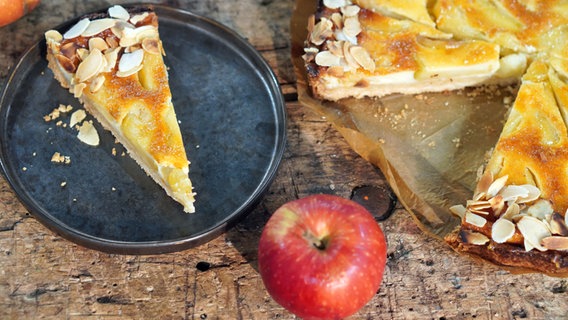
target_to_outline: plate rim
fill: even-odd
[[[275,177],[282,161],[285,149],[287,137],[287,122],[286,103],[280,85],[274,72],[268,63],[256,49],[244,38],[235,31],[215,20],[183,9],[161,4],[153,4],[133,3],[122,6],[126,8],[141,7],[149,7],[155,10],[159,17],[166,15],[169,20],[188,24],[187,20],[180,20],[179,17],[188,17],[220,32],[224,38],[230,39],[230,45],[235,46],[240,51],[244,53],[245,61],[261,68],[257,70],[260,77],[267,86],[267,91],[272,102],[271,107],[274,111],[275,136],[271,151],[272,155],[267,163],[267,169],[263,171],[262,178],[258,185],[251,192],[249,197],[229,214],[210,227],[190,235],[173,239],[141,241],[128,241],[108,239],[86,233],[66,224],[38,206],[33,198],[25,195],[25,188],[20,185],[20,179],[11,174],[17,168],[11,168],[7,160],[6,144],[0,138],[0,172],[7,182],[21,204],[25,207],[29,214],[54,233],[72,242],[87,248],[109,253],[138,255],[145,254],[156,254],[169,253],[196,247],[212,240],[227,231],[250,213],[267,192]],[[12,93],[17,93],[19,85],[13,83],[17,77],[27,75],[30,70],[23,65],[29,57],[38,51],[41,56],[45,55],[45,39],[40,39],[32,45],[20,56],[6,81],[0,97],[0,110],[10,107],[13,97]],[[60,24],[52,29],[61,30],[77,22],[82,16],[107,11],[108,7],[79,15]],[[4,121],[0,125],[0,129],[5,130]],[[201,26],[195,26],[202,30]]]

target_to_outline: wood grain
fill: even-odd
[[[65,240],[48,230],[26,212],[4,179],[0,177],[0,319],[295,319],[292,315],[275,303],[267,294],[257,271],[257,245],[262,228],[274,210],[287,201],[316,193],[327,193],[350,197],[354,189],[363,186],[372,186],[389,191],[381,172],[354,153],[335,130],[324,119],[301,106],[294,98],[294,75],[289,57],[288,24],[294,1],[248,0],[238,1],[205,0],[201,1],[167,1],[163,2],[210,17],[232,28],[252,43],[271,65],[288,100],[288,142],[283,161],[273,185],[262,201],[242,223],[212,241],[199,247],[172,254],[140,256],[113,255],[86,249]],[[403,208],[398,204],[391,217],[381,223],[388,240],[388,261],[382,286],[376,295],[353,319],[565,319],[568,309],[567,280],[533,274],[517,275],[454,253],[445,243],[422,232]],[[0,30],[0,84],[5,84],[18,58],[25,49],[41,38],[44,31],[77,15],[109,5],[109,1],[81,1],[45,0],[32,14]]]

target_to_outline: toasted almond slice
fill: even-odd
[[[343,18],[342,14],[338,12],[334,12],[330,17],[330,19],[338,30],[343,28]]]
[[[149,53],[158,55],[161,54],[160,46],[160,42],[158,39],[152,38],[145,38],[142,42],[142,47],[144,51]]]
[[[124,72],[137,68],[140,64],[141,66],[144,56],[144,50],[136,50],[136,51],[129,53],[124,53],[121,58],[119,62],[118,69],[120,72]]]
[[[552,234],[557,235],[564,236],[568,236],[568,226],[565,224],[564,219],[561,215],[555,212],[551,215],[550,214],[549,223],[550,229]]]
[[[491,209],[492,209],[495,216],[500,216],[502,212],[505,207],[505,202],[502,196],[500,195],[498,195],[487,201],[491,204]]]
[[[527,242],[533,247],[540,251],[546,251],[547,249],[541,245],[541,240],[552,235],[546,224],[542,221],[534,217],[530,216],[524,216],[516,223],[517,227],[523,236],[526,242]]]
[[[508,175],[506,175],[497,179],[491,183],[486,192],[488,197],[493,197],[498,194],[500,190],[504,187],[508,179]]]
[[[344,57],[348,66],[353,69],[357,70],[360,66],[359,64],[354,58],[350,52],[351,47],[353,47],[352,43],[348,41],[342,41],[343,45],[343,51]]]
[[[330,52],[335,55],[341,58],[345,57],[344,56],[343,47],[343,41],[326,41],[327,47]]]
[[[510,221],[502,218],[495,221],[495,222],[492,226],[491,236],[494,241],[498,243],[503,243],[507,241],[514,235],[515,231],[515,224]]]
[[[333,25],[332,21],[324,17],[322,17],[320,21],[316,23],[310,36],[310,42],[316,45],[320,45],[326,40],[333,34]]]
[[[60,53],[67,57],[71,59],[73,59],[77,53],[77,51],[80,47],[79,45],[74,42],[68,42],[66,43],[61,45],[60,48]]]
[[[78,82],[83,82],[87,81],[93,77],[101,71],[105,64],[104,58],[100,50],[94,48],[90,53],[79,65],[77,69],[76,76]]]
[[[502,196],[505,202],[506,201],[510,201],[519,202],[518,199],[527,198],[529,195],[529,190],[521,186],[515,185],[510,185],[506,186],[503,186],[499,192],[498,190],[498,194]]]
[[[56,30],[47,30],[49,31],[45,32],[45,37],[47,41],[61,42],[63,39],[63,35],[62,37],[61,33]]]
[[[142,21],[149,15],[148,12],[145,12],[137,15],[135,15],[131,18],[130,19],[130,23],[133,23],[131,24],[136,25],[137,23]]]
[[[533,185],[527,184],[523,185],[520,186],[524,188],[528,191],[528,195],[517,200],[517,202],[521,203],[525,203],[533,201],[537,199],[541,196],[541,192],[539,188]]]
[[[323,2],[324,6],[331,9],[335,9],[340,8],[347,5],[349,3],[345,0],[324,0]]]
[[[547,237],[543,238],[541,242],[544,247],[550,250],[556,250],[563,251],[568,250],[568,237],[560,236],[549,236],[551,237]]]
[[[371,71],[371,72],[375,70],[375,63],[368,52],[363,47],[357,46],[352,46],[349,51],[353,57],[357,62],[359,64],[366,70]]]
[[[464,221],[467,223],[481,228],[484,227],[487,222],[487,220],[485,218],[473,213],[468,211],[465,215],[464,217]]]
[[[69,73],[74,73],[76,69],[76,68],[73,62],[67,57],[61,54],[56,54],[55,57],[62,68]]]
[[[158,38],[158,31],[154,26],[148,25],[147,26],[143,26],[132,29],[128,28],[124,28],[122,31],[122,35],[120,39],[120,46],[124,47],[128,47],[133,45],[138,44],[145,38]]]
[[[124,71],[117,71],[116,74],[119,77],[127,77],[136,73],[142,69],[143,65],[140,65],[132,69]]]
[[[102,38],[98,37],[94,37],[89,39],[88,44],[89,50],[97,49],[101,51],[102,52],[107,49],[109,48],[109,46],[106,41]]]
[[[104,56],[106,60],[107,63],[105,68],[102,72],[109,72],[113,70],[116,65],[116,63],[118,59],[118,55],[120,51],[120,47],[114,47],[116,48],[111,48],[105,51]]]
[[[464,217],[466,212],[467,212],[466,208],[462,205],[455,205],[449,208],[450,212],[459,217],[462,218]]]
[[[357,16],[354,16],[350,17],[346,17],[344,20],[343,25],[344,23],[343,32],[344,34],[349,37],[356,37],[362,30],[359,20]]]
[[[331,52],[327,51],[322,51],[317,54],[316,55],[315,60],[316,64],[317,64],[321,66],[328,66],[326,67],[333,66],[339,66],[341,63],[341,58],[332,54]]]
[[[355,5],[346,5],[348,6],[341,7],[341,11],[344,17],[350,17],[357,16],[360,11],[361,8],[359,6]]]
[[[66,32],[63,34],[63,38],[66,39],[71,39],[80,36],[87,28],[90,24],[90,20],[88,18],[84,18],[78,22]]]
[[[101,88],[104,83],[106,79],[106,78],[104,75],[100,74],[90,83],[89,88],[92,93],[95,93]]]
[[[105,40],[109,47],[110,48],[115,48],[119,47],[119,44],[118,40],[114,37],[107,37]]]
[[[79,109],[77,110],[71,114],[69,126],[72,127],[81,122],[86,118],[86,114],[85,110],[81,109]]]
[[[488,241],[489,243],[489,238],[483,234],[476,232],[468,230],[463,230],[461,231],[460,232],[460,237],[462,241],[469,244],[478,245],[485,245]]]
[[[76,52],[78,56],[81,61],[85,59],[89,54],[90,53],[88,49],[82,48],[78,48]]]
[[[104,18],[102,19],[92,20],[89,25],[81,34],[81,36],[86,37],[90,37],[98,34],[102,32],[107,29],[114,27],[117,21],[117,19],[109,18]]]
[[[114,5],[108,9],[108,13],[110,17],[126,21],[130,19],[130,15],[127,10],[123,7],[119,5]]]
[[[95,128],[90,121],[85,121],[79,128],[79,132],[77,136],[80,141],[86,144],[93,146],[98,146],[100,141],[98,133]]]
[[[473,198],[477,200],[485,197],[486,194],[493,181],[493,177],[489,170],[482,175],[481,175],[480,179],[477,184],[474,192],[474,196]]]
[[[543,199],[541,199],[537,201],[532,205],[527,208],[526,213],[529,215],[539,219],[540,220],[544,220],[547,215],[551,215],[554,211],[552,207],[552,205],[550,201]]]
[[[73,93],[75,98],[79,98],[82,96],[83,92],[87,85],[84,83],[79,83],[77,84],[76,84],[69,89],[71,89]]]
[[[514,203],[509,203],[505,213],[500,217],[504,219],[510,220],[512,221],[515,216],[519,215],[520,211],[520,206],[516,203],[512,202]]]

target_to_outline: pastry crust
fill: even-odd
[[[185,212],[194,212],[194,195],[191,182],[188,177],[189,165],[171,98],[166,67],[162,58],[163,50],[158,31],[158,23],[156,14],[148,8],[139,8],[129,12],[116,5],[118,13],[109,9],[109,15],[93,15],[82,18],[89,19],[89,26],[96,25],[97,21],[105,20],[107,27],[103,26],[93,34],[89,34],[88,29],[78,36],[64,36],[53,30],[46,32],[48,66],[53,72],[55,78],[81,101],[87,111],[91,114],[125,146],[131,156],[166,192],[172,198],[182,204]],[[108,17],[112,11],[122,17]]]

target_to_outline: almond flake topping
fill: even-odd
[[[541,241],[545,238],[551,236],[550,231],[547,226],[544,222],[534,217],[530,216],[523,216],[517,223],[517,227],[523,236],[526,242],[536,249],[540,251],[546,251],[547,249],[541,245]],[[525,250],[529,251],[526,245],[525,246]]]
[[[63,34],[63,38],[66,39],[71,39],[79,36],[86,30],[90,23],[90,20],[87,18],[85,18],[79,21],[65,33]]]
[[[102,54],[100,50],[94,48],[90,53],[79,65],[77,68],[76,77],[79,83],[84,82],[90,79],[100,72],[102,68],[106,63]]]
[[[491,236],[494,241],[498,243],[503,243],[510,239],[514,235],[516,228],[514,223],[506,219],[499,219],[492,225]]]
[[[126,72],[133,69],[137,68],[142,63],[144,56],[144,51],[142,50],[136,50],[136,51],[129,53],[124,53],[121,58],[119,62],[118,69],[121,72]]]
[[[108,9],[108,13],[110,17],[126,21],[130,18],[130,14],[128,12],[125,8],[119,5],[114,5]]]
[[[104,30],[112,28],[116,24],[117,20],[112,18],[102,18],[104,19],[99,19],[91,21],[87,28],[81,33],[81,36],[86,37],[90,37],[98,34],[104,31]]]
[[[324,0],[323,2],[324,6],[331,9],[335,9],[340,8],[347,5],[349,1],[345,0]]]

